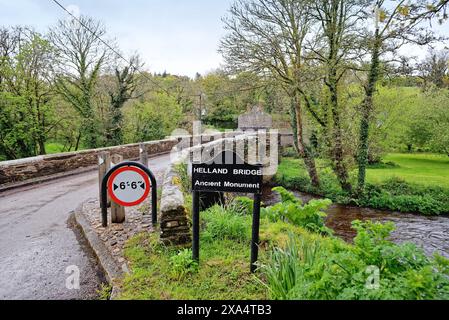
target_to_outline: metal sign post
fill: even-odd
[[[226,151],[219,155],[211,163],[201,163],[192,165],[192,189],[193,193],[192,210],[193,237],[192,254],[194,260],[199,262],[200,240],[200,192],[216,192],[239,193],[250,193],[254,194],[254,204],[252,230],[251,253],[251,265],[250,269],[253,274],[257,268],[259,240],[260,218],[261,199],[263,180],[263,171],[261,165],[250,165],[241,161],[235,153]],[[225,159],[232,160],[228,162]],[[226,163],[232,162],[230,165]]]
[[[107,218],[107,205],[108,193],[112,201],[123,206],[135,206],[143,202],[147,197],[151,190],[152,214],[152,219],[153,225],[157,224],[157,182],[153,173],[143,164],[136,162],[123,162],[110,169],[103,178],[101,185],[101,199],[102,221],[103,227],[107,227],[108,223]]]

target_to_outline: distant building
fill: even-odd
[[[272,117],[264,112],[263,111],[261,106],[254,106],[250,111],[243,115],[239,116],[238,123],[239,130],[243,131],[256,130],[254,131],[261,130],[270,130],[273,124]]]

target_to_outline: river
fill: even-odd
[[[328,215],[326,221],[326,225],[334,230],[335,235],[350,243],[356,235],[356,231],[352,229],[351,224],[353,220],[369,220],[385,222],[390,221],[396,224],[396,230],[392,233],[391,240],[396,243],[412,242],[423,248],[427,255],[433,255],[436,251],[449,259],[449,216],[443,216],[429,217],[422,215],[402,213],[388,211],[334,204],[326,212]],[[264,189],[263,198],[264,205],[270,206],[280,201],[280,197],[277,193],[273,192],[268,187]],[[292,192],[305,203],[317,198],[308,194],[294,191]]]

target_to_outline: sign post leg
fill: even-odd
[[[193,192],[193,199],[192,212],[193,234],[193,244],[192,248],[193,258],[194,261],[199,262],[199,246],[200,218],[200,196],[199,192]]]
[[[255,273],[255,272],[257,268],[256,263],[258,259],[259,234],[260,224],[260,216],[261,198],[261,194],[255,194],[254,199],[253,221],[252,228],[251,254],[251,268],[250,266],[251,273]]]
[[[102,181],[104,177],[111,167],[111,160],[110,153],[106,152],[103,152],[98,155],[99,160],[99,189],[100,203],[101,201],[102,185]],[[110,206],[111,202],[109,198],[108,196],[108,198],[107,205]]]
[[[151,203],[152,207],[152,222],[153,226],[156,226],[158,222],[158,218],[157,213],[158,212],[157,205],[157,196],[158,198],[157,189],[157,184],[156,180],[152,178],[153,182],[152,180],[152,189],[151,193],[152,193],[151,197],[152,201]]]

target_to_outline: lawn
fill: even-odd
[[[374,166],[368,169],[367,176],[368,182],[373,183],[379,183],[395,177],[400,178],[410,183],[419,184],[429,186],[439,186],[449,188],[449,157],[446,155],[424,154],[389,154],[382,159],[386,163],[391,162],[397,165],[395,166],[381,166],[377,168]]]
[[[47,154],[53,154],[62,153],[64,148],[64,146],[63,145],[59,143],[54,142],[52,143],[46,143],[45,147]]]

